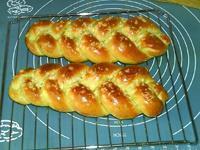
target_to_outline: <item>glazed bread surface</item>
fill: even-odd
[[[9,95],[11,99],[18,103],[26,105],[27,104],[32,104],[38,106],[48,106],[60,112],[77,112],[83,115],[91,117],[96,117],[105,116],[110,114],[119,119],[126,119],[133,118],[141,114],[151,117],[155,117],[161,113],[167,99],[168,99],[168,95],[164,88],[153,79],[146,68],[138,66],[134,66],[120,67],[114,64],[108,63],[98,63],[90,67],[84,64],[78,63],[74,63],[64,66],[57,64],[45,64],[36,69],[28,69],[22,70],[17,74],[14,77],[9,87]]]
[[[75,20],[63,20],[56,22],[45,20],[40,21],[33,23],[26,34],[25,42],[29,50],[34,54],[40,56],[46,56],[54,58],[64,57],[68,60],[72,62],[81,62],[89,60],[95,63],[108,62],[113,62],[120,61],[124,63],[135,64],[143,62],[153,57],[161,55],[165,53],[170,42],[169,37],[161,31],[159,27],[149,19],[143,16],[138,16],[127,18],[109,16],[98,19],[88,18],[79,18]]]

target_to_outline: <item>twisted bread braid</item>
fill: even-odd
[[[80,18],[76,20],[63,20],[58,22],[44,21],[40,21],[33,24],[28,31],[26,35],[25,41],[28,48],[33,54],[41,56],[44,55],[55,58],[61,57],[63,56],[70,61],[75,62],[81,62],[89,60],[95,63],[106,62],[113,62],[120,61],[124,63],[136,64],[147,60],[155,56],[159,56],[166,52],[166,50],[170,42],[168,36],[161,32],[157,25],[153,23],[150,19],[141,16],[138,16],[127,19],[118,17],[105,17],[100,19],[84,18]]]
[[[9,90],[9,96],[15,101],[22,104],[31,104],[39,106],[49,106],[54,109],[61,112],[70,112],[75,111],[86,116],[97,117],[111,114],[117,118],[122,119],[133,118],[142,113],[151,117],[158,115],[162,110],[165,102],[168,98],[168,95],[162,86],[156,83],[145,68],[137,66],[130,66],[122,68],[110,63],[102,63],[96,64],[90,67],[84,64],[77,63],[73,63],[63,67],[57,64],[46,64],[36,69],[28,69],[20,71],[11,82]]]

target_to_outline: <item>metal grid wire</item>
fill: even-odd
[[[4,145],[4,148],[11,149],[18,147],[21,149],[43,149],[54,148],[58,149],[63,148],[70,149],[93,148],[100,148],[126,146],[140,146],[147,145],[170,144],[197,143],[197,135],[192,117],[191,109],[186,86],[184,79],[183,72],[180,64],[175,41],[169,15],[159,10],[152,10],[131,10],[110,12],[90,13],[76,13],[57,15],[31,16],[22,16],[15,19],[8,23],[7,34],[6,52],[4,56],[4,70],[2,78],[2,85],[0,107],[0,120],[7,119],[11,120],[9,128],[9,137]],[[163,111],[164,114],[154,118],[149,118],[142,115],[134,119],[126,120],[119,120],[115,119],[111,116],[100,118],[90,118],[82,116],[76,113],[68,113],[67,117],[65,113],[56,112],[51,109],[32,106],[23,106],[15,103],[8,98],[8,86],[12,76],[22,68],[37,67],[45,63],[59,63],[63,65],[70,63],[63,58],[57,59],[53,59],[45,57],[40,57],[34,56],[26,49],[24,42],[25,31],[29,28],[32,23],[41,19],[50,19],[55,21],[62,19],[75,19],[79,17],[90,17],[99,18],[108,15],[126,17],[126,18],[137,15],[143,15],[155,21],[161,29],[166,31],[166,32],[171,38],[172,43],[168,51],[173,52],[176,59],[176,70],[180,76],[177,80],[181,86],[181,92],[184,96],[184,104],[180,104],[178,101],[180,96],[176,91],[175,78],[172,72],[172,65],[170,59],[170,53],[162,56],[162,61],[164,61],[167,67],[167,78],[169,77],[170,96],[173,104],[167,103]],[[154,61],[153,67],[157,72],[155,77],[158,82],[164,85],[165,80],[162,75],[163,69],[160,63],[160,58],[155,58]],[[20,140],[12,141],[12,134],[14,120],[18,121],[22,129],[22,135]],[[186,117],[191,123],[190,128],[185,128],[184,120]],[[150,69],[152,60],[151,60],[140,65],[142,65]],[[175,106],[173,113],[171,110],[171,104]],[[127,65],[117,62],[118,65],[125,66]],[[52,119],[56,126],[52,128]],[[56,135],[52,133],[53,129],[56,129]],[[167,27],[163,28],[163,23],[165,23]],[[66,133],[69,139],[64,138]],[[38,120],[42,120],[43,117],[43,124]],[[88,66],[92,64],[87,61]],[[52,142],[53,137],[56,142]],[[186,116],[183,112],[187,112]],[[174,133],[178,130],[178,134]]]

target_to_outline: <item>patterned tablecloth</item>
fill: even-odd
[[[177,5],[145,0],[137,0],[133,1],[129,0],[79,0],[1,0],[0,5],[0,69],[0,82],[1,106],[0,142],[0,149],[35,149],[46,149],[46,148],[71,147],[68,145],[80,146],[84,145],[91,146],[104,145],[107,141],[111,140],[113,145],[122,143],[118,142],[123,138],[124,142],[130,143],[130,139],[133,139],[132,134],[128,134],[131,127],[131,132],[134,124],[136,135],[141,135],[141,140],[143,134],[150,134],[155,128],[154,119],[141,116],[134,120],[121,122],[120,127],[118,120],[111,118],[109,122],[111,127],[109,132],[111,137],[107,134],[108,120],[102,119],[86,118],[75,113],[64,114],[55,112],[46,108],[38,108],[31,106],[25,107],[11,102],[7,94],[8,85],[15,71],[19,71],[20,67],[27,61],[26,65],[34,67],[47,61],[52,62],[63,62],[54,59],[42,58],[36,58],[30,53],[26,53],[26,48],[23,44],[19,44],[16,49],[16,42],[23,43],[23,37],[29,23],[27,20],[22,20],[19,24],[16,20],[16,16],[32,15],[65,14],[71,12],[101,12],[121,10],[126,10],[153,9],[158,9],[169,14],[172,25],[174,39],[178,57],[176,58],[173,50],[167,52],[166,57],[150,60],[148,66],[155,79],[158,75],[158,71],[153,69],[157,62],[162,71],[161,76],[163,80],[163,84],[169,93],[172,93],[170,98],[173,99],[173,92],[175,93],[177,102],[169,101],[167,105],[170,120],[173,125],[172,132],[174,139],[179,138],[186,134],[186,138],[193,140],[195,135],[193,132],[192,123],[188,116],[189,111],[186,100],[188,95],[191,106],[192,119],[194,121],[197,137],[200,135],[200,103],[199,99],[200,85],[200,42],[199,38],[200,32],[200,10]],[[197,144],[167,144],[146,146],[124,146],[125,149],[200,149],[200,143],[198,140]],[[165,111],[158,119],[160,130],[160,134],[167,132],[163,123],[162,118],[166,117]],[[185,116],[181,118],[184,133],[179,128],[180,119],[176,121],[176,116],[172,117],[170,115],[177,114],[177,110]],[[167,32],[167,24],[161,19],[161,25],[163,30]],[[98,131],[99,136],[98,143],[94,140],[95,136],[92,130]],[[146,133],[140,133],[140,126],[144,126],[144,120],[145,122]],[[182,74],[177,70],[177,62],[180,63]],[[185,81],[185,84],[180,83],[181,79],[181,74]],[[12,119],[12,132],[9,132],[11,121]],[[154,15],[150,13],[150,18],[155,19]],[[75,140],[70,144],[72,135]],[[187,95],[184,94],[184,85],[187,92]],[[82,140],[81,136],[85,136],[87,140]],[[56,121],[60,121],[60,126],[57,125]],[[171,73],[167,74],[169,67]],[[8,21],[13,21],[10,25]],[[148,140],[152,140],[150,135]],[[135,138],[140,142],[140,138]],[[122,149],[121,148],[112,148],[114,149]],[[171,87],[169,84],[175,85]],[[167,64],[166,60],[170,61]],[[9,134],[12,135],[9,139]],[[161,16],[164,18],[167,16]]]

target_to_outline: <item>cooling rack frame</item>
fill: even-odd
[[[166,117],[169,124],[169,131],[171,135],[171,140],[161,140],[160,129],[161,131],[159,124],[157,116],[155,120],[157,128],[159,141],[149,141],[149,137],[147,129],[147,125],[145,117],[141,116],[144,122],[144,131],[146,135],[146,141],[142,141],[138,142],[136,140],[136,136],[133,125],[133,134],[134,142],[128,143],[124,142],[122,121],[119,119],[119,125],[121,137],[121,142],[117,143],[112,143],[111,131],[111,127],[109,125],[110,120],[107,118],[108,123],[109,143],[107,144],[100,144],[98,140],[99,140],[98,133],[98,126],[96,122],[96,144],[92,146],[88,146],[86,143],[86,135],[84,134],[84,144],[81,146],[76,146],[74,143],[74,139],[73,130],[74,132],[73,123],[73,117],[72,120],[72,128],[69,130],[72,130],[72,139],[71,146],[67,147],[65,146],[63,147],[61,143],[61,127],[60,123],[61,119],[61,113],[59,113],[59,145],[56,149],[66,148],[66,149],[99,148],[106,148],[126,146],[136,146],[153,145],[157,145],[164,144],[162,145],[175,144],[185,144],[187,143],[192,144],[196,144],[198,140],[197,139],[197,133],[196,128],[194,122],[192,118],[192,113],[191,106],[183,73],[180,62],[178,57],[176,44],[172,44],[172,49],[173,47],[178,69],[180,74],[180,79],[182,84],[183,90],[185,97],[185,103],[187,106],[193,132],[193,140],[189,140],[186,138],[184,126],[182,123],[182,118],[179,106],[177,97],[176,96],[176,92],[175,87],[172,87],[172,91],[174,92],[174,100],[177,107],[177,112],[179,120],[181,123],[181,128],[183,136],[183,139],[179,140],[174,139],[171,127],[169,113],[167,106],[165,107]],[[4,58],[3,70],[7,70],[7,64],[8,52],[5,52],[9,49],[11,34],[11,26],[14,24],[18,24],[17,33],[18,33],[17,38],[17,43],[16,48],[19,52],[20,31],[21,21],[28,20],[30,27],[30,21],[33,19],[44,19],[55,18],[82,17],[104,16],[109,15],[127,15],[128,17],[132,14],[138,14],[140,15],[144,13],[149,17],[149,13],[153,13],[157,15],[158,23],[161,29],[161,21],[160,16],[165,16],[169,29],[169,35],[171,38],[172,43],[175,43],[173,32],[173,27],[170,20],[170,16],[165,12],[160,11],[162,10],[152,9],[148,9],[144,10],[127,10],[107,12],[91,13],[79,13],[57,14],[44,15],[30,16],[20,16],[8,22],[7,32],[6,43]],[[6,71],[3,71],[2,81],[0,105],[0,121],[2,118],[2,108],[7,106],[3,106],[3,100],[7,90],[5,89]],[[15,104],[12,100],[11,105],[11,118],[10,116],[11,123],[9,131],[8,149],[11,149],[11,145],[12,139],[11,141],[12,124],[14,112],[14,106]],[[160,83],[162,84],[161,72],[159,66],[159,62],[158,58],[155,58],[155,63],[158,67],[158,75],[160,79]],[[35,131],[34,140],[34,145],[33,149],[37,149],[36,144],[37,146],[36,139],[37,121],[35,118],[35,126],[34,133]],[[46,144],[45,148],[52,148],[49,145],[49,129],[47,128],[46,138]],[[172,75],[170,65],[168,65],[169,75],[171,78],[172,86],[174,81]],[[24,149],[24,139],[22,135],[21,145],[21,149]],[[86,124],[85,122],[86,118],[84,116],[83,121],[84,122],[83,127],[84,133],[86,132],[85,129]],[[166,57],[167,63],[170,64],[170,60],[168,59],[167,54],[161,57]],[[25,115],[26,106],[23,106],[23,115]],[[47,109],[47,116],[48,116],[51,109]],[[26,56],[27,62],[29,58],[28,52]],[[37,106],[36,108],[35,116],[37,119]],[[47,126],[48,127],[49,118],[47,117]],[[24,128],[24,116],[23,121],[22,128]],[[119,63],[120,65],[125,66],[126,64]],[[148,66],[148,61],[144,64]],[[20,61],[16,59],[15,62]],[[25,65],[28,66],[28,64]]]

